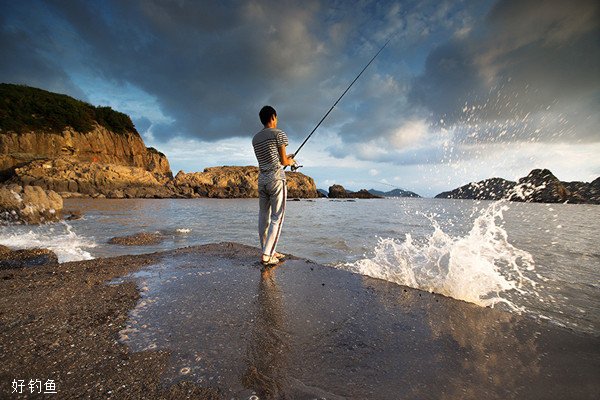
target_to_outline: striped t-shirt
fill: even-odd
[[[253,137],[252,143],[257,160],[259,164],[259,184],[266,183],[277,179],[286,180],[285,175],[279,157],[278,148],[283,145],[288,146],[288,140],[286,134],[281,130],[273,128],[264,128]]]

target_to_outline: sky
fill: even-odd
[[[289,153],[294,151],[370,59],[389,40],[388,44],[297,155],[300,171],[314,178],[319,189],[338,183],[352,190],[402,188],[429,197],[474,181],[495,177],[516,180],[535,168],[548,168],[562,181],[591,181],[600,175],[600,4],[595,0],[469,0],[353,1],[344,0],[208,1],[160,0],[51,1],[0,0],[0,82],[23,84],[63,93],[96,105],[107,105],[130,116],[147,145],[166,153],[173,171],[193,172],[220,165],[257,165],[251,146],[251,137],[262,128],[257,111],[267,103],[277,110],[280,128],[289,135]]]

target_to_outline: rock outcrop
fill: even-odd
[[[527,176],[519,180],[508,196],[508,199],[512,201],[553,203],[560,203],[574,200],[569,192],[559,179],[554,176],[548,169],[534,169]],[[579,198],[576,202],[581,202]]]
[[[507,197],[516,185],[516,182],[507,180],[500,178],[492,178],[490,179],[484,180],[467,184],[451,191],[443,192],[435,196],[435,198],[462,199],[489,200],[499,200]]]
[[[203,172],[185,173],[181,171],[174,177],[171,188],[182,196],[187,197],[232,198],[253,198],[258,197],[258,168],[254,166],[225,166],[205,168]],[[288,192],[288,197],[315,198],[319,196],[313,179],[299,172],[286,172]]]
[[[136,234],[118,237],[112,237],[107,243],[112,244],[128,246],[138,246],[155,245],[159,244],[164,241],[164,237],[161,233],[157,232],[153,233],[142,232]]]
[[[62,197],[55,192],[45,190],[38,186],[29,186],[9,185],[0,187],[0,222],[7,223],[20,223],[35,224],[58,221],[62,217],[63,201]]]
[[[600,204],[600,176],[590,183],[582,182],[574,181],[576,182],[562,182],[565,187],[571,194],[573,198],[582,199],[582,202],[596,204]]]
[[[383,197],[375,195],[364,189],[362,189],[357,192],[348,191],[341,185],[335,184],[329,187],[329,192],[328,197],[336,199],[339,198],[357,198],[364,199],[379,198]]]
[[[95,162],[75,162],[62,159],[32,161],[21,168],[16,168],[10,182],[28,185],[33,185],[60,193],[65,198],[82,195],[94,197],[123,198],[159,198],[174,197],[174,192],[165,185],[170,179],[154,174],[142,168],[109,164],[103,164]]]
[[[335,185],[330,186],[328,192],[328,197],[331,198],[347,198],[348,194],[347,190],[341,185],[337,184],[333,184]]]
[[[12,250],[5,246],[0,245],[0,270],[31,267],[36,267],[44,265],[58,265],[58,258],[55,253],[50,250],[36,248],[32,249]]]
[[[63,159],[68,162],[97,163],[124,166],[137,167],[153,173],[167,176],[171,175],[169,163],[165,155],[152,148],[146,148],[142,139],[137,132],[126,132],[119,134],[110,131],[97,124],[92,131],[85,133],[76,132],[72,127],[66,127],[62,133],[52,133],[40,131],[22,133],[8,132],[0,132],[0,175],[9,176],[14,169],[36,160],[48,160]]]
[[[456,189],[438,194],[436,198],[491,200],[507,199],[511,201],[522,202],[567,203],[577,203],[600,204],[600,177],[590,183],[580,182],[562,182],[547,169],[534,169],[527,176],[520,179],[516,182],[505,180],[501,178],[493,178],[466,185]]]
[[[90,162],[72,162],[62,159],[33,161],[22,167],[16,168],[9,182],[36,186],[57,192],[64,198],[85,196],[90,197],[123,198],[196,198],[200,197],[221,198],[247,198],[258,197],[258,168],[253,166],[241,167],[233,166],[205,168],[204,172],[185,173],[180,171],[174,179],[152,173],[142,168]],[[287,172],[288,197],[312,198],[319,197],[313,179],[298,172]]]

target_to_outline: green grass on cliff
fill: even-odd
[[[109,107],[97,107],[66,95],[49,92],[41,89],[20,85],[0,83],[0,128],[1,132],[13,131],[18,133],[30,131],[41,130],[58,133],[63,131],[65,127],[70,126],[77,131],[84,133],[91,131],[94,127],[94,121],[115,133],[135,132],[135,128],[131,120],[127,115],[113,110]]]

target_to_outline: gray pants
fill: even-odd
[[[274,254],[284,220],[285,206],[287,194],[286,184],[286,180],[272,180],[272,181],[258,185],[259,197],[259,214],[258,231],[263,254],[270,256]]]

